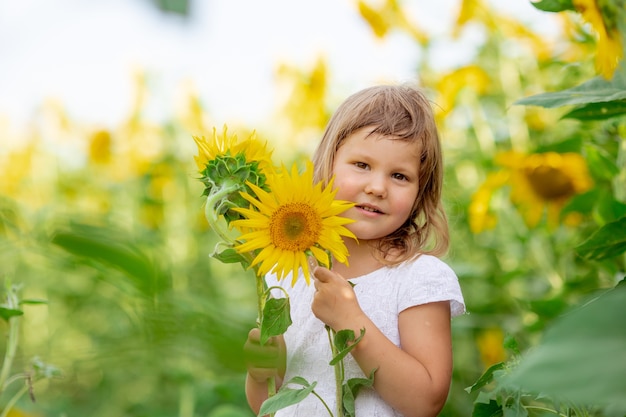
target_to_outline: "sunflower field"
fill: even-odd
[[[444,197],[451,228],[452,247],[445,259],[458,274],[469,313],[453,320],[454,372],[449,398],[440,416],[626,416],[626,97],[626,0],[539,0],[533,7],[556,18],[560,33],[548,40],[482,0],[458,0],[457,17],[447,34],[453,38],[470,26],[479,29],[483,37],[472,61],[447,72],[436,71],[431,61],[439,42],[412,21],[404,0],[358,0],[354,11],[379,39],[402,32],[423,57],[415,67],[415,78],[435,103],[446,165]],[[204,218],[203,186],[193,157],[198,152],[192,136],[208,136],[225,124],[240,137],[247,137],[257,128],[214,119],[197,95],[189,94],[184,107],[159,124],[146,117],[151,87],[145,72],[135,78],[135,106],[120,125],[103,127],[73,119],[60,103],[46,102],[25,129],[17,131],[0,119],[0,317],[0,416],[63,417],[238,417],[253,416],[245,401],[243,345],[257,315],[254,277],[238,265],[218,262],[210,256],[218,240]],[[277,149],[274,156],[290,166],[309,157],[338,101],[329,87],[333,74],[322,57],[311,69],[282,65],[276,76],[291,91],[277,112],[283,122],[274,129],[254,133]]]

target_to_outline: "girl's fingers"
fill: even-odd
[[[313,273],[315,280],[318,280],[323,283],[328,282],[331,280],[333,273],[329,269],[322,267],[316,267],[316,268],[313,272]]]

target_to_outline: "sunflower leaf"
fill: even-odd
[[[1,318],[8,322],[11,318],[16,316],[20,316],[24,314],[22,310],[9,308],[1,306],[0,307],[0,318]]]
[[[87,224],[75,223],[55,231],[50,239],[53,244],[63,249],[78,259],[88,262],[95,261],[98,267],[113,267],[126,275],[135,288],[146,295],[153,296],[167,287],[169,279],[168,274],[160,268],[154,257],[149,254],[129,236],[119,235],[122,231],[116,228],[103,227]]]
[[[314,389],[317,383],[315,381],[311,383],[301,377],[294,377],[281,387],[276,394],[264,401],[259,411],[259,416],[268,415],[291,405],[298,403],[308,396]],[[288,386],[292,384],[302,385],[302,388],[295,389]]]
[[[338,353],[329,363],[331,366],[334,365],[344,358],[361,340],[365,334],[365,330],[363,327],[360,331],[360,335],[356,339],[354,331],[346,329],[336,332],[334,339],[334,344],[338,351]]]
[[[479,378],[474,384],[470,386],[465,388],[465,392],[472,393],[480,389],[488,384],[494,380],[494,374],[498,371],[502,370],[505,366],[505,362],[501,362],[493,365],[488,368]]]
[[[531,2],[532,5],[539,10],[550,12],[560,12],[568,10],[575,10],[572,0],[539,0],[541,1]]]
[[[502,406],[494,399],[490,399],[485,402],[475,402],[474,407],[472,414],[472,417],[500,417],[504,415]]]
[[[570,105],[579,105],[591,103],[602,103],[626,100],[626,63],[620,70],[616,71],[612,79],[608,80],[601,76],[592,79],[584,83],[569,89],[555,92],[544,93],[520,99],[513,104],[520,105],[531,105],[552,108]]]
[[[366,387],[372,387],[374,382],[374,375],[377,369],[375,368],[370,373],[369,378],[351,378],[344,383],[342,391],[342,402],[344,409],[344,415],[352,417],[355,417],[355,400],[357,395],[361,388]]]
[[[289,299],[285,297],[286,298],[269,298],[266,302],[263,311],[263,315],[260,328],[261,331],[260,340],[261,345],[265,344],[270,337],[277,336],[283,334],[291,324],[290,309]]]
[[[216,250],[211,256],[216,259],[223,263],[237,263],[237,262],[241,263],[244,269],[248,267],[249,263],[245,257],[234,249],[232,248],[228,248],[220,252]]]
[[[626,411],[626,378],[626,334],[623,321],[618,318],[626,316],[626,281],[622,280],[615,287],[572,309],[555,321],[544,334],[540,343],[525,355],[514,369],[502,379],[503,386],[524,390],[566,400],[573,400],[582,405],[605,406],[613,411],[610,415],[624,415]]]
[[[44,299],[23,299],[25,300],[20,300],[19,303],[21,305],[27,304],[32,305],[44,304],[48,304],[48,301]]]
[[[569,119],[586,120],[603,120],[618,116],[623,116],[626,112],[626,100],[617,100],[615,101],[596,103],[591,103],[580,106],[567,113],[560,118],[564,119],[569,118]]]
[[[589,168],[594,175],[599,178],[608,180],[610,181],[619,174],[620,170],[615,163],[615,158],[602,148],[592,143],[588,143],[583,146],[585,158],[587,159]]]
[[[593,260],[601,260],[617,256],[626,251],[626,215],[618,220],[606,224],[589,237],[590,238],[575,248],[576,252],[583,258]]]

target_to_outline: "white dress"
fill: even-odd
[[[457,276],[447,264],[433,256],[423,255],[413,261],[406,262],[394,267],[384,267],[365,275],[351,279],[360,306],[377,327],[396,345],[400,346],[398,323],[399,313],[412,306],[439,301],[450,301],[451,315],[456,316],[464,313],[465,306]],[[284,335],[287,349],[287,369],[284,381],[288,381],[295,376],[303,377],[310,383],[317,381],[315,390],[325,401],[335,415],[335,380],[333,367],[328,364],[331,358],[328,336],[323,323],[312,314],[311,305],[315,289],[313,285],[308,286],[301,275],[292,289],[290,276],[277,283],[275,275],[268,275],[266,279],[269,286],[280,285],[289,293],[292,323]],[[402,416],[386,404],[372,388],[362,388],[356,399],[355,412],[358,417]],[[328,412],[317,397],[311,394],[301,402],[276,412],[276,417],[293,416],[329,416]],[[362,378],[366,377],[350,354],[344,358],[345,380],[356,377]],[[272,293],[274,297],[284,297],[282,291],[274,289]],[[302,388],[295,384],[292,388]]]

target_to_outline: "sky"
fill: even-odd
[[[171,115],[175,101],[185,88],[192,88],[197,92],[213,118],[226,124],[234,120],[254,125],[262,123],[277,106],[277,97],[275,73],[278,64],[284,63],[303,69],[311,68],[320,55],[329,63],[331,87],[348,93],[380,81],[400,82],[414,78],[419,51],[406,35],[394,34],[382,40],[376,39],[358,13],[355,0],[191,0],[191,17],[187,19],[159,12],[146,0],[0,0],[0,116],[18,125],[31,119],[45,100],[53,98],[63,104],[71,118],[95,124],[113,125],[127,116],[132,105],[134,74],[142,70],[148,74],[155,101],[161,104],[153,109],[155,118]],[[421,27],[433,34],[448,31],[457,11],[460,0],[404,0],[402,4]],[[443,68],[471,59],[472,45],[479,35],[468,32],[461,40],[441,45],[433,60]],[[545,28],[546,14],[535,10],[527,0],[494,0],[494,4],[505,7],[505,12],[525,18],[529,25]]]

